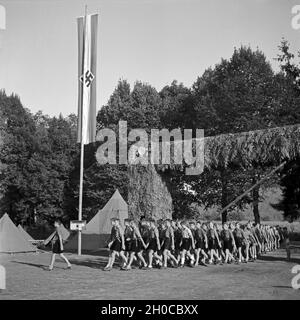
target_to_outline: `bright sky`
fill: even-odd
[[[291,10],[295,4],[300,4],[300,0],[156,0],[17,0],[0,0],[0,4],[6,8],[6,31],[0,30],[2,42],[0,46],[0,88],[4,88],[8,94],[15,92],[20,96],[23,104],[33,112],[40,110],[50,115],[58,115],[61,111],[64,116],[77,111],[77,32],[76,17],[84,15],[84,5],[88,4],[88,13],[100,13],[100,20],[98,32],[98,73],[97,104],[99,108],[106,103],[120,78],[127,79],[132,85],[137,80],[150,83],[159,90],[175,79],[189,87],[206,68],[219,62],[221,57],[228,58],[232,55],[234,46],[249,45],[253,48],[259,47],[276,68],[277,63],[271,60],[277,55],[279,42],[283,36],[288,39],[294,52],[300,50],[300,30],[294,30],[291,26],[292,15]]]

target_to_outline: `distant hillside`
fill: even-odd
[[[262,200],[259,204],[259,210],[262,221],[283,221],[283,212],[274,209],[271,204],[275,204],[279,202],[282,196],[282,190],[278,187],[273,187],[264,192],[262,196]],[[248,205],[243,211],[237,211],[240,220],[246,220],[253,219],[253,212],[252,205]],[[205,219],[211,216],[215,215],[215,211],[220,211],[220,209],[216,207],[206,210],[200,206],[198,210],[199,210],[199,215]],[[229,218],[230,220],[230,215]]]
[[[260,202],[259,206],[259,210],[261,218],[262,221],[266,221],[270,220],[281,221],[283,220],[283,212],[277,210],[273,208],[271,204],[276,204],[281,200],[282,196],[282,192],[280,188],[278,187],[274,187],[264,192],[263,197],[264,199]],[[251,218],[252,220],[253,216],[252,205],[248,207],[243,211],[243,217],[244,215],[245,219]]]

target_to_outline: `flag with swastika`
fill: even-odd
[[[98,14],[84,16],[77,19],[78,35],[78,119],[77,142],[83,142],[85,145],[95,141],[96,131],[96,76],[97,44],[97,36]]]

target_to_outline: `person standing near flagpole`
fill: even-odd
[[[84,145],[95,142],[96,134],[96,76],[97,44],[98,14],[87,15],[87,5],[85,8],[85,16],[77,18],[78,38],[78,115],[77,142],[81,144],[80,176],[79,193],[79,205],[78,220],[82,221],[83,188],[84,166]],[[81,229],[78,232],[78,255],[81,255]]]
[[[65,228],[64,228],[60,219],[56,219],[54,223],[55,228],[55,232],[47,239],[44,241],[44,245],[46,245],[50,242],[51,242],[52,248],[52,254],[51,261],[49,266],[48,271],[52,271],[53,270],[56,257],[56,254],[60,254],[58,255],[65,261],[67,265],[67,269],[71,269],[71,264],[64,254],[63,252],[64,252],[63,242],[68,238],[69,234],[68,231],[66,236],[65,232]]]

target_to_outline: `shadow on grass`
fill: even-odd
[[[31,263],[25,262],[15,261],[11,261],[14,263],[26,265],[36,267],[42,269],[46,268],[48,266],[44,265]]]
[[[69,259],[69,260],[72,265],[83,266],[95,269],[102,269],[106,266],[107,262],[108,261],[90,260],[77,260]],[[26,265],[38,268],[43,270],[47,270],[48,269],[48,265],[37,264],[25,262],[15,261],[11,261],[14,263]],[[65,269],[64,267],[54,266],[55,269]],[[115,268],[119,268],[118,264],[116,262]]]
[[[282,257],[270,256],[264,255],[259,257],[258,256],[258,260],[267,261],[280,261],[285,262],[298,263],[299,265],[300,261],[300,258],[291,258],[289,261],[286,257]]]
[[[31,263],[25,262],[15,261],[11,261],[14,263],[26,265],[35,267],[43,270],[47,270],[48,269],[48,265],[44,265]],[[54,268],[59,269],[64,269],[66,268],[60,267],[55,266]]]
[[[88,267],[94,269],[103,269],[107,264],[108,260],[106,256],[98,256],[98,258],[79,259],[69,258],[70,263],[73,265]],[[113,269],[119,270],[121,267],[122,263],[121,259],[117,259],[119,258],[117,257],[114,263]]]
[[[87,255],[93,256],[97,256],[108,257],[109,255],[109,250],[107,249],[98,249],[100,250],[90,251],[86,250],[82,250],[82,254]],[[66,250],[65,253],[73,254],[77,254],[77,250]]]
[[[72,265],[83,266],[95,269],[101,269],[105,267],[107,263],[107,261],[91,260],[77,260],[69,259]]]

